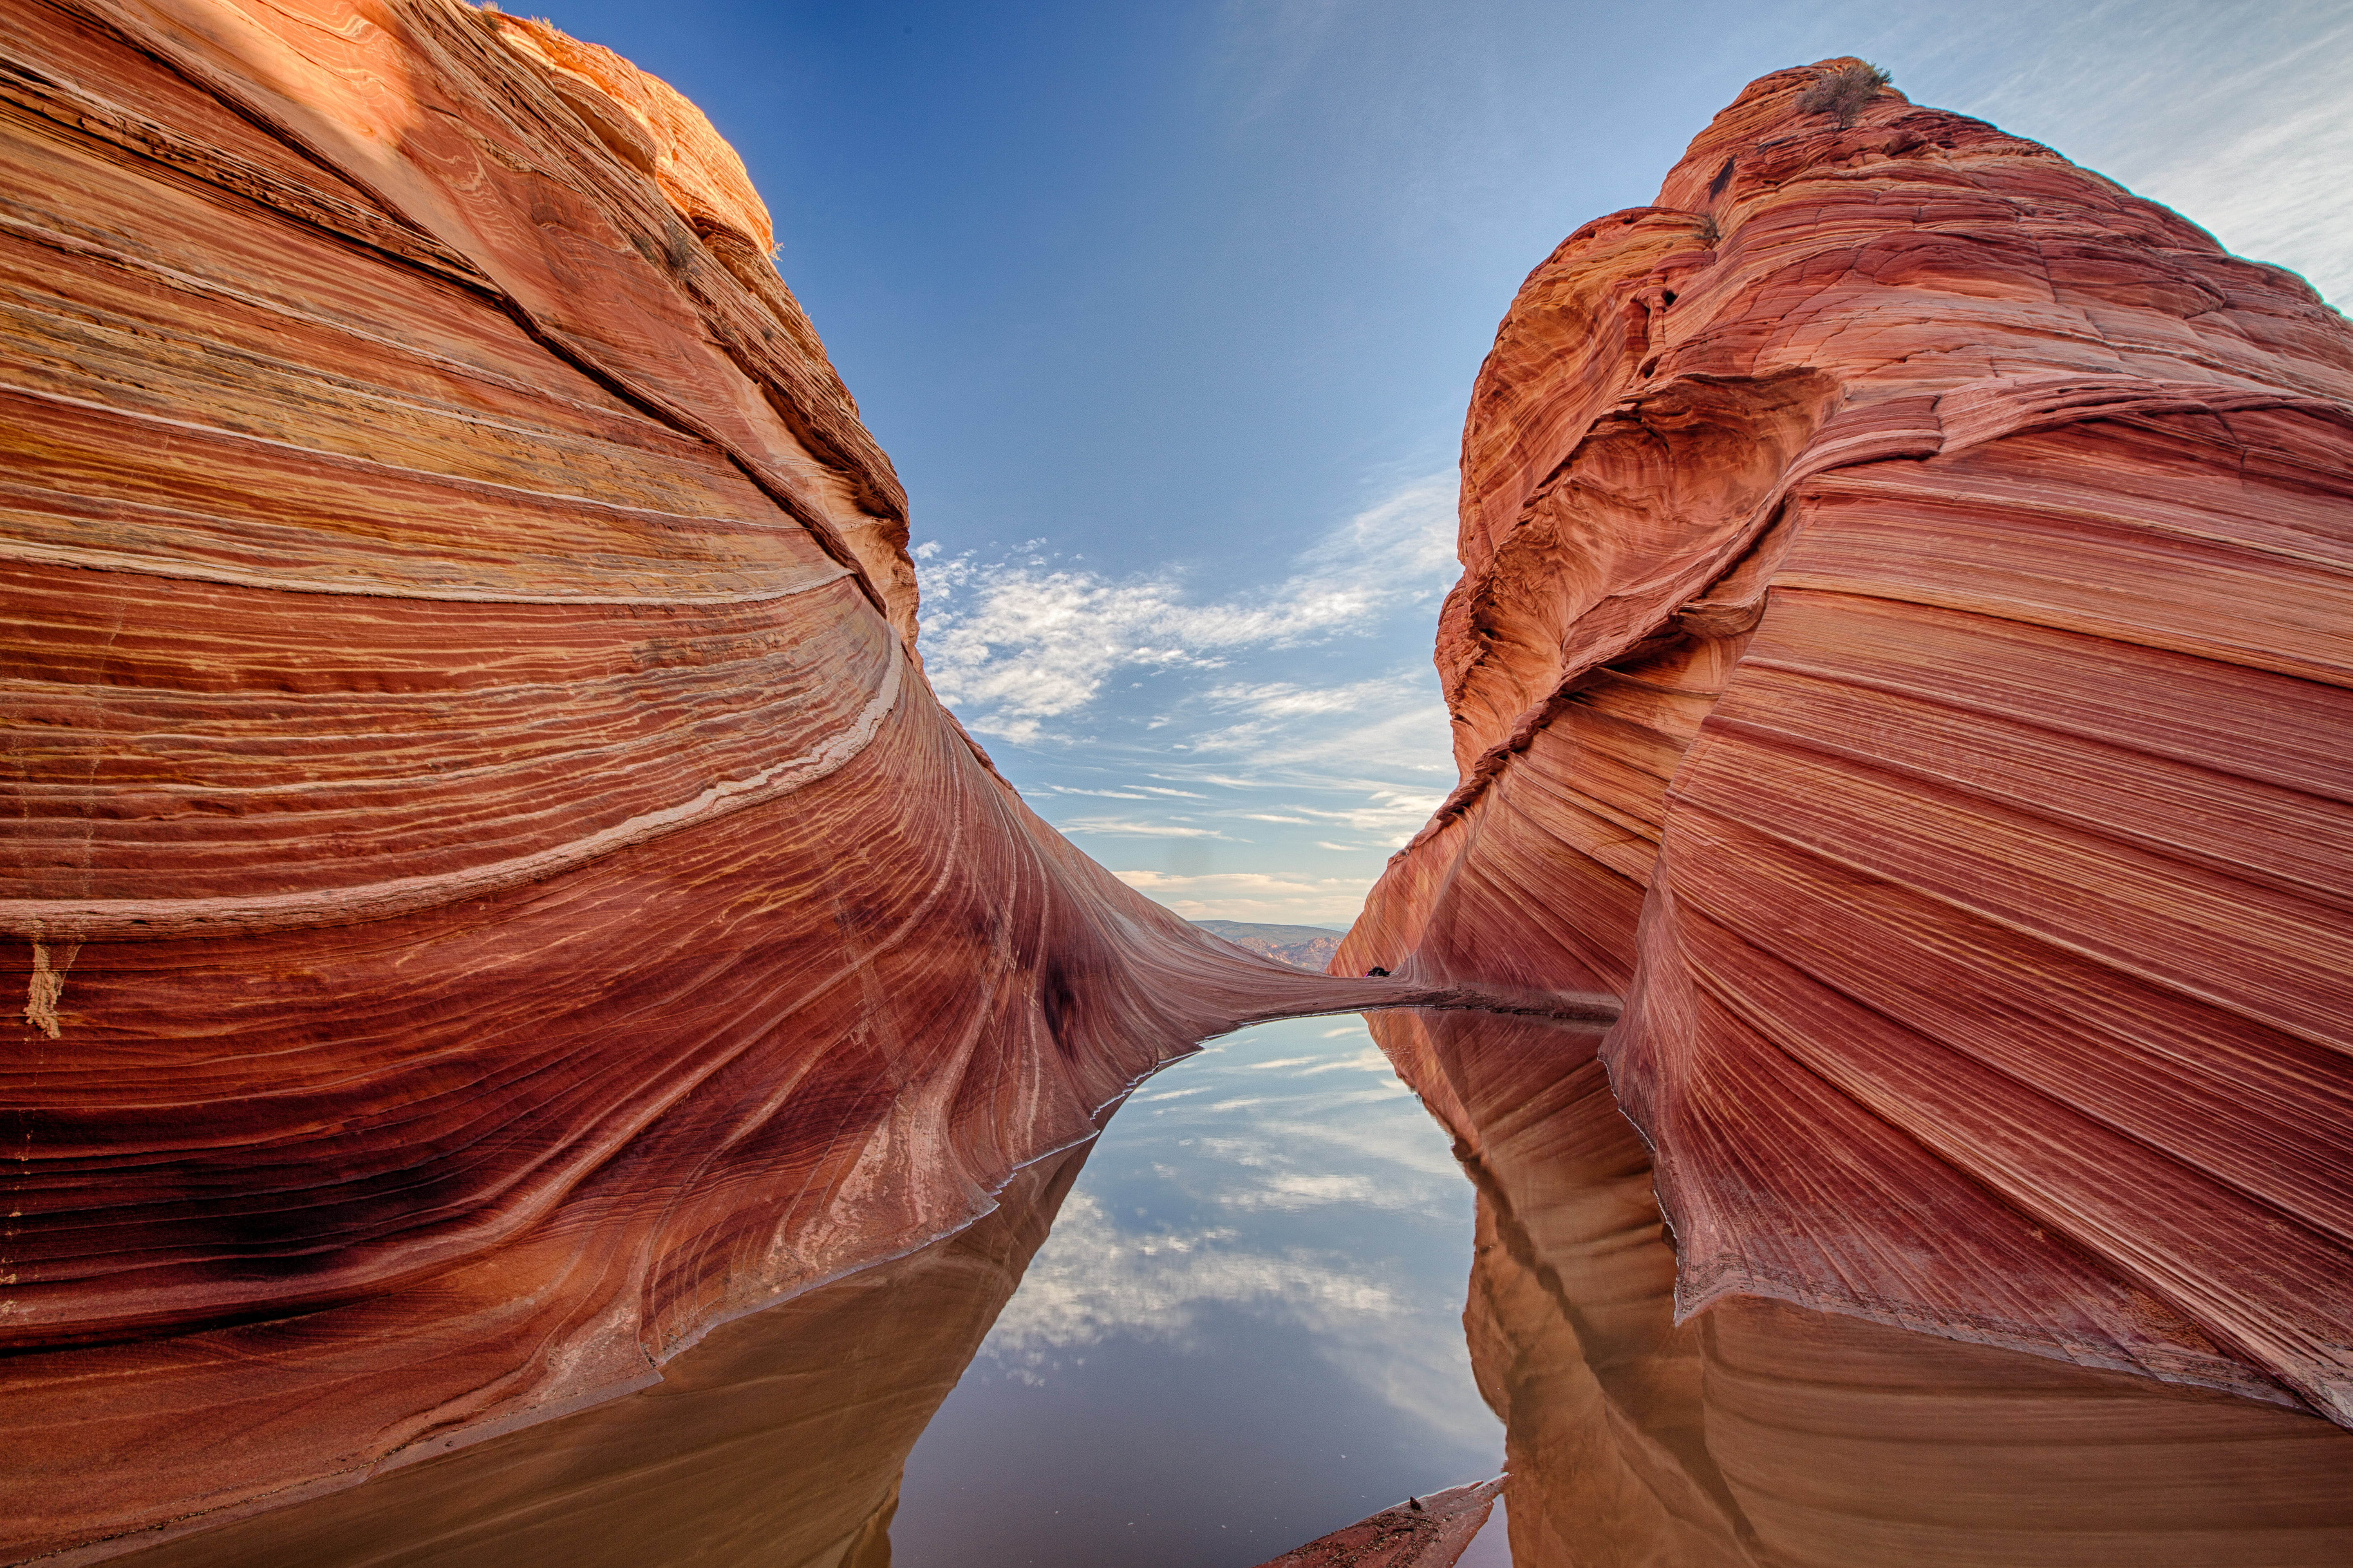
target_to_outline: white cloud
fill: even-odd
[[[1405,1266],[1431,1228],[1459,1235],[1469,1194],[1445,1139],[1397,1081],[1359,1024],[1323,1029],[1275,1025],[1273,1034],[1245,1030],[1168,1070],[1200,1081],[1140,1097],[1171,1101],[1115,1122],[983,1347],[979,1364],[1014,1382],[1052,1383],[1140,1341],[1193,1353],[1229,1353],[1235,1315],[1302,1329],[1314,1356],[1392,1408],[1401,1421],[1425,1423],[1450,1441],[1491,1442],[1492,1420],[1467,1393],[1470,1374],[1460,1332],[1461,1273]],[[1146,1159],[1158,1188],[1137,1187],[1129,1175]],[[1344,1068],[1340,1079],[1310,1075]]]
[[[1187,920],[1221,919],[1268,923],[1345,923],[1354,921],[1372,880],[1369,877],[1317,878],[1300,874],[1239,872],[1185,875],[1142,869],[1114,870],[1114,874],[1126,884]]]
[[[1308,688],[1287,682],[1227,684],[1210,689],[1204,695],[1210,703],[1226,708],[1238,708],[1269,718],[1286,718],[1314,714],[1356,711],[1383,700],[1394,698],[1405,682],[1396,676],[1336,687]]]
[[[1219,1246],[1240,1235],[1229,1226],[1139,1236],[1123,1232],[1093,1193],[1074,1191],[1056,1218],[1050,1245],[1039,1254],[990,1333],[987,1349],[1001,1359],[1035,1348],[1085,1346],[1121,1331],[1172,1341],[1185,1338],[1199,1308],[1212,1303],[1263,1305],[1329,1328],[1411,1316],[1411,1306],[1392,1291],[1356,1275],[1344,1258],[1329,1261],[1299,1252],[1281,1257],[1227,1251]]]
[[[1293,1247],[1278,1253],[1247,1250],[1247,1233],[1229,1225],[1142,1235],[1122,1231],[1101,1200],[1082,1187],[1066,1201],[1049,1240],[998,1319],[980,1353],[1009,1380],[1040,1384],[1096,1346],[1122,1335],[1199,1351],[1215,1310],[1234,1309],[1305,1327],[1317,1355],[1408,1420],[1422,1424],[1444,1441],[1475,1444],[1492,1440],[1492,1416],[1461,1393],[1471,1382],[1466,1348],[1460,1333],[1431,1331],[1453,1315],[1451,1309],[1367,1279],[1360,1260],[1346,1253]],[[1383,1184],[1358,1175],[1273,1172],[1219,1194],[1220,1205],[1238,1215],[1383,1199]]]
[[[1433,604],[1453,576],[1455,476],[1450,473],[1418,479],[1352,518],[1297,558],[1291,576],[1261,594],[1219,602],[1192,603],[1173,574],[1115,580],[1034,553],[1035,540],[1002,561],[981,562],[970,552],[947,559],[933,542],[915,552],[924,605],[922,634],[927,672],[934,688],[974,731],[1027,746],[1072,738],[1050,723],[1083,714],[1117,674],[1133,669],[1175,672],[1222,670],[1240,651],[1284,649],[1369,633],[1392,614]],[[1271,718],[1352,710],[1377,700],[1395,682],[1373,679],[1320,691],[1289,682],[1235,683],[1206,695],[1211,703]]]
[[[1386,1076],[1394,1072],[1391,1064],[1377,1046],[1368,1046],[1352,1057],[1322,1062],[1293,1076],[1305,1077],[1337,1070],[1353,1070],[1366,1071]],[[1332,1031],[1343,1035],[1351,1031]]]
[[[1046,807],[1058,827],[1101,852],[1103,839],[1158,841],[1157,868],[1122,872],[1131,885],[1186,917],[1347,925],[1388,850],[1405,842],[1452,780],[1450,727],[1424,649],[1440,597],[1454,579],[1455,479],[1451,472],[1403,481],[1300,553],[1274,587],[1213,599],[1194,596],[1173,571],[1114,580],[1024,543],[992,563],[933,549],[923,555],[925,661],[934,685],[971,728],[1013,745],[998,760],[1032,794],[1064,802],[1071,816]],[[1240,862],[1276,875],[1257,880],[1224,869]],[[1337,864],[1356,874],[1343,879],[1317,875]],[[1151,672],[1141,691],[1126,678]]]
[[[1226,1207],[1248,1210],[1266,1209],[1293,1211],[1333,1204],[1377,1205],[1382,1192],[1373,1180],[1362,1174],[1278,1173],[1248,1186],[1227,1190],[1218,1200]]]
[[[1291,807],[1314,817],[1341,822],[1358,831],[1373,831],[1409,825],[1417,826],[1444,801],[1444,795],[1394,789],[1376,789],[1368,795],[1372,804],[1365,807],[1335,811],[1305,806]]]
[[[1335,772],[1359,776],[1371,760],[1388,770],[1438,776],[1452,775],[1449,719],[1438,693],[1435,675],[1424,665],[1374,681],[1350,683],[1351,703],[1345,708],[1316,712],[1303,700],[1300,710],[1280,715],[1253,715],[1193,734],[1189,742],[1194,752],[1243,758],[1269,773],[1289,773],[1327,785],[1341,783]]]
[[[1218,840],[1227,842],[1248,842],[1214,830],[1179,823],[1159,822],[1143,822],[1113,817],[1077,817],[1055,824],[1063,833],[1083,833],[1105,836]]]
[[[2186,215],[2238,254],[2297,269],[2340,308],[2353,301],[2353,184],[2343,174],[2353,156],[2353,116],[2346,113],[2347,81],[2353,79],[2353,21],[2338,0],[2268,0],[2262,6],[2217,6],[2200,0],[2147,0],[2132,7],[2033,8],[2034,46],[2021,48],[2011,26],[1954,29],[1945,16],[1924,16],[1895,28],[1889,45],[1919,60],[1926,101],[1946,103],[2039,141]]]

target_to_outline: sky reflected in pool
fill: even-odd
[[[1393,1074],[1359,1018],[1318,1018],[1261,1026],[1216,1041],[1142,1085],[1103,1133],[1018,1290],[910,1458],[892,1539],[899,1568],[1246,1568],[1406,1496],[1496,1473],[1503,1433],[1474,1389],[1460,1323],[1472,1237],[1473,1190],[1451,1157],[1448,1137]]]

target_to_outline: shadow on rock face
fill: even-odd
[[[661,1383],[597,1407],[382,1474],[357,1487],[162,1545],[123,1560],[144,1568],[243,1568],[264,1563],[416,1568],[509,1568],[517,1563],[716,1568],[876,1568],[890,1562],[888,1531],[906,1455],[969,1363],[1050,1226],[1091,1144],[1025,1168],[1001,1194],[997,1210],[961,1233],[780,1305],[722,1325],[665,1365]]]

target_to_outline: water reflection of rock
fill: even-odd
[[[1000,1194],[997,1210],[953,1237],[723,1326],[664,1365],[661,1384],[586,1411],[378,1476],[368,1483],[166,1544],[131,1559],[143,1568],[248,1568],[255,1563],[363,1563],[407,1568],[510,1568],[518,1563],[788,1568],[877,1568],[890,1562],[888,1533],[905,1457],[970,1360],[1045,1236],[1091,1144],[1024,1168]]]
[[[1747,1298],[1722,1301],[1682,1325],[1672,1322],[1673,1253],[1651,1188],[1651,1161],[1595,1058],[1600,1030],[1492,1015],[1377,1014],[1374,1034],[1444,1124],[1481,1184],[1478,1249],[1464,1321],[1482,1392],[1507,1423],[1513,1558],[1523,1568],[1595,1563],[1714,1565],[1998,1564],[2004,1568],[2340,1563],[2353,1559],[2353,1433],[2286,1409]]]
[[[1409,1500],[1261,1564],[1261,1568],[1453,1568],[1487,1519],[1503,1483],[1500,1478]]]

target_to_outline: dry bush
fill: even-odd
[[[1825,71],[1802,95],[1796,105],[1800,112],[1833,114],[1840,128],[1846,128],[1874,94],[1892,81],[1888,72],[1873,65],[1859,62],[1833,71]]]

